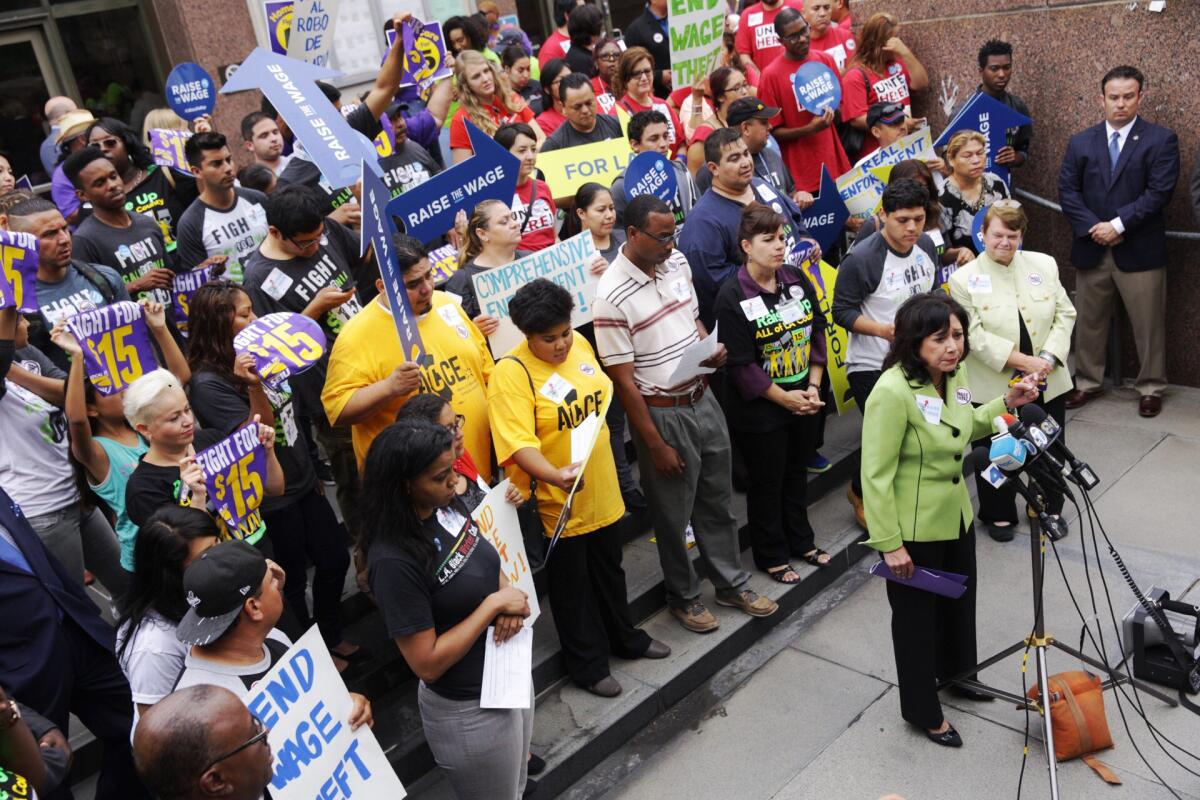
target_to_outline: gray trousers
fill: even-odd
[[[655,469],[648,447],[635,429],[632,434],[638,454],[641,483],[653,524],[669,605],[682,608],[699,597],[699,582],[687,549],[685,530],[690,520],[705,571],[718,591],[742,590],[750,576],[741,566],[736,518],[732,514],[731,445],[724,415],[711,391],[707,391],[695,405],[666,408],[648,407],[651,418],[663,439],[677,451],[684,464],[684,475],[675,478],[667,477]]]
[[[1165,330],[1167,277],[1165,268],[1134,272],[1123,272],[1116,268],[1110,247],[1094,269],[1077,270],[1075,303],[1078,314],[1075,327],[1076,388],[1085,392],[1102,387],[1106,363],[1109,329],[1115,297],[1118,292],[1128,314],[1138,355],[1139,371],[1133,387],[1139,394],[1161,396],[1167,386]]]
[[[102,513],[97,508],[81,520],[81,505],[77,502],[59,510],[32,517],[27,520],[46,547],[59,561],[70,575],[82,585],[84,569],[89,569],[115,599],[126,590],[130,575],[120,565],[120,546],[116,534]]]
[[[439,695],[421,682],[418,689],[418,701],[425,737],[436,762],[445,774],[458,800],[519,800],[525,789],[528,759],[534,717],[532,688],[530,709],[481,709],[478,700],[450,700]]]

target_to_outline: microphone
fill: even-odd
[[[1036,462],[1042,462],[1038,465],[1043,467],[1044,471],[1056,477],[1065,471],[1065,467],[1061,461],[1046,450],[1049,444],[1049,437],[1038,427],[1029,425],[1010,414],[1004,414],[1010,434],[1022,440],[1029,450],[1032,457],[1028,459],[1031,468]],[[1062,483],[1060,479],[1056,482]]]
[[[1022,468],[1027,448],[1024,442],[1016,439],[1007,434],[994,438],[991,449],[980,446],[973,451],[973,458],[980,460],[988,457],[992,462],[982,472],[985,479],[997,488],[1010,481],[1014,488],[1036,513],[1042,531],[1055,542],[1067,536],[1069,530],[1066,522],[1060,518],[1048,514],[1040,491],[1035,491],[1021,483],[1016,473]],[[1010,459],[1018,465],[1012,468],[1002,467],[992,455],[997,454],[1002,461]],[[992,479],[998,477],[999,481]]]
[[[1084,489],[1089,490],[1098,486],[1099,480],[1088,464],[1077,458],[1062,439],[1062,427],[1041,408],[1032,404],[1021,407],[1020,414],[1022,422],[1032,430],[1036,428],[1048,437],[1050,449],[1059,455],[1060,459],[1070,465],[1071,469],[1070,478]]]
[[[1005,432],[992,438],[991,445],[987,452],[987,460],[1005,472],[1016,472],[1024,467],[1030,451],[1022,441],[1013,437],[1011,433]]]

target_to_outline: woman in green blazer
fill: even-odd
[[[1052,256],[1019,249],[1027,226],[1027,217],[1017,200],[996,200],[985,213],[983,225],[985,252],[955,272],[948,281],[951,296],[969,312],[972,351],[966,362],[970,377],[968,386],[977,399],[999,396],[1013,380],[1025,374],[1036,374],[1042,389],[1038,404],[1065,429],[1066,396],[1073,386],[1066,364],[1077,313],[1059,279],[1057,264]],[[995,541],[1012,541],[1018,520],[1015,488],[1011,482],[996,489],[976,472],[980,518]],[[1048,485],[1045,489],[1049,513],[1059,515],[1064,504],[1063,493]]]
[[[882,373],[866,405],[862,437],[862,468],[863,496],[870,538],[865,544],[881,552],[888,568],[900,579],[912,578],[916,565],[968,575],[966,592],[955,601],[892,581],[887,581],[893,644],[899,680],[902,717],[940,745],[961,747],[961,737],[942,715],[936,684],[962,672],[976,663],[975,614],[976,582],[972,509],[962,473],[965,445],[989,432],[992,418],[1037,398],[1036,377],[1024,377],[1003,395],[975,407],[962,361],[969,353],[967,312],[941,292],[913,296],[896,311],[894,339]],[[986,699],[976,691],[955,689],[971,699]]]

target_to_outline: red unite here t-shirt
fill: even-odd
[[[665,102],[657,97],[653,98],[652,105],[640,105],[627,93],[619,102],[631,116],[637,112],[653,110],[661,112],[668,120],[668,139],[671,146],[670,157],[674,158],[678,150],[686,146],[686,134],[676,111]]]
[[[799,190],[816,192],[820,186],[821,164],[825,165],[831,177],[836,178],[848,171],[851,165],[836,133],[836,126],[831,125],[822,131],[781,144],[782,157]],[[836,71],[836,65],[830,55],[810,49],[808,56],[802,63],[783,57],[776,59],[762,74],[758,97],[766,105],[781,108],[781,113],[771,121],[771,125],[791,128],[806,126],[815,116],[801,107],[793,85],[793,76],[804,63],[815,62],[821,63]]]
[[[907,107],[911,106],[909,85],[910,79],[908,70],[902,59],[897,59],[889,64],[884,75],[877,74],[860,65],[853,66],[842,76],[842,95],[841,110],[843,122],[866,114],[870,106],[878,102],[900,104]],[[850,154],[857,160],[879,148],[878,141],[867,131],[863,146],[858,154]]]
[[[740,16],[739,27],[735,37],[735,51],[750,56],[760,71],[765,70],[784,50],[775,31],[774,24],[775,18],[782,9],[789,6],[803,13],[803,0],[787,0],[774,10],[766,10],[761,2],[746,7]]]
[[[569,36],[559,33],[557,29],[549,35],[538,52],[538,58],[539,68],[544,68],[549,61],[555,58],[565,58],[567,45],[564,44],[569,42]]]
[[[514,114],[509,114],[500,103],[498,95],[484,110],[498,126],[511,122],[521,122],[530,123],[535,119],[532,110],[526,105]],[[467,115],[465,107],[460,106],[452,119],[450,127],[450,148],[455,149],[471,149],[470,141],[465,122]]]
[[[599,112],[613,116],[617,115],[616,108],[617,102],[615,97],[611,91],[611,87],[605,84],[603,80],[599,75],[592,79],[592,85],[597,101],[597,108]]]
[[[819,39],[811,39],[810,44],[810,49],[824,52],[831,56],[836,63],[839,74],[845,69],[845,65],[853,55],[856,49],[856,42],[850,31],[834,24],[830,24],[824,36]]]
[[[512,205],[512,209],[519,223],[524,226],[518,249],[532,251],[538,251],[554,244],[556,237],[556,216],[557,210],[546,181],[529,179],[523,184],[517,186]],[[530,208],[530,195],[535,182],[537,187],[536,195]]]

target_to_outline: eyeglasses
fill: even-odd
[[[302,250],[308,249],[314,245],[319,244],[324,245],[328,241],[324,231],[319,235],[309,239],[305,239],[301,240],[290,237],[284,237],[290,242],[298,248]]]
[[[251,713],[252,722],[256,732],[252,737],[233,750],[213,760],[204,768],[203,772],[206,772],[217,764],[232,757],[254,745],[264,741],[267,737],[270,729],[266,727],[259,717]]]
[[[608,53],[600,53],[596,55],[597,59],[605,61],[618,61],[620,54],[619,52],[610,52]]]
[[[673,243],[677,238],[674,232],[668,235],[664,236],[657,235],[640,228],[634,228],[634,229],[661,244]]]
[[[456,413],[454,423],[445,426],[447,430],[453,434],[461,430],[465,427],[465,416]]]
[[[114,149],[120,141],[120,139],[113,137],[109,137],[97,140],[89,143],[92,146],[98,146],[105,149]]]
[[[653,70],[649,68],[646,69],[638,70],[631,73],[630,78],[634,79],[638,79],[644,77],[650,76],[653,74]]]
[[[780,38],[784,40],[794,41],[805,37],[809,35],[809,28],[806,26],[805,28],[789,34],[781,34]]]
[[[993,207],[1009,209],[1017,209],[1021,208],[1020,202],[1015,199],[1003,198],[992,202]]]

